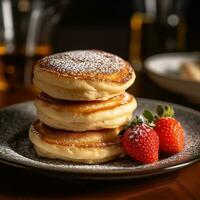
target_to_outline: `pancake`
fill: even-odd
[[[131,95],[127,93],[122,94],[105,101],[91,101],[93,102],[85,101],[78,101],[80,102],[72,101],[67,101],[55,99],[43,93],[41,93],[38,97],[35,102],[35,106],[36,106],[39,119],[41,121],[47,125],[54,128],[75,131],[98,130],[108,128],[115,128],[120,127],[126,125],[130,121],[132,117],[132,113],[136,108],[137,104],[135,98]]]
[[[29,132],[29,137],[34,146],[38,156],[69,161],[73,161],[78,162],[92,164],[100,163],[109,161],[119,156],[123,153],[119,137],[117,136],[120,130],[119,128],[113,129],[106,129],[98,131],[89,131],[81,133],[65,131],[61,130],[60,131],[49,127],[45,125],[39,121],[35,121],[31,126]]]
[[[82,100],[86,101],[97,100],[105,100],[123,93],[134,82],[135,78],[135,74],[133,69],[130,64],[121,58],[113,54],[107,53],[102,51],[94,50],[79,50],[75,51],[71,51],[55,54],[44,58],[39,61],[36,65],[34,69],[34,76],[33,81],[36,86],[42,91],[54,98],[66,100],[71,100],[78,101]]]

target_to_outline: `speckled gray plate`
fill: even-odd
[[[31,169],[61,178],[69,177],[74,178],[101,179],[111,179],[134,178],[147,176],[164,173],[178,169],[190,164],[198,161],[200,156],[200,113],[191,109],[177,105],[173,105],[175,109],[177,119],[181,122],[184,127],[186,136],[186,143],[184,151],[170,157],[162,158],[156,163],[143,165],[133,161],[127,157],[117,159],[108,163],[97,165],[90,165],[71,162],[67,162],[42,158],[37,157],[33,147],[28,138],[28,130],[30,125],[36,118],[35,109],[32,102],[27,102],[5,108],[0,111],[0,161],[16,166]],[[155,109],[157,104],[166,104],[166,102],[137,98],[138,106],[137,111],[133,114],[140,114],[145,109]]]

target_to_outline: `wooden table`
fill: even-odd
[[[167,174],[142,179],[115,181],[74,181],[64,182],[47,176],[34,173],[34,172],[13,167],[4,164],[0,164],[0,199],[6,200],[15,199],[74,199],[72,200],[81,199],[110,199],[141,200],[150,199],[154,200],[158,199],[167,200],[172,200],[181,199],[185,200],[189,199],[200,200],[200,163],[196,163],[181,170]],[[182,97],[163,90],[151,82],[149,80],[144,74],[141,73],[137,75],[137,80],[134,85],[134,86],[128,90],[136,96],[145,97],[164,100],[186,105],[195,109],[199,110],[199,106],[190,103]],[[0,107],[27,100],[33,99],[35,94],[27,89],[21,89],[19,90],[12,91],[5,93],[0,93]]]

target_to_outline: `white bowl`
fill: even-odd
[[[181,79],[178,73],[180,70],[181,64],[185,62],[192,61],[199,61],[199,54],[191,53],[166,53],[164,54],[158,54],[150,57],[146,59],[144,63],[145,69],[147,73],[150,78],[151,79],[160,86],[170,91],[172,91],[181,94],[185,96],[191,101],[195,103],[200,104],[200,82],[196,81],[188,80]]]

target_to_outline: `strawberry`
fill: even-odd
[[[122,144],[125,150],[129,156],[138,161],[142,163],[152,163],[158,160],[159,148],[159,139],[155,131],[149,126],[141,122],[139,123],[134,125],[127,129],[122,137]]]
[[[171,155],[179,152],[183,150],[184,146],[184,130],[181,124],[174,118],[173,119],[174,112],[173,108],[171,106],[167,106],[163,107],[158,105],[157,110],[157,116],[152,117],[153,115],[148,111],[144,111],[144,116],[148,119],[150,123],[154,122],[154,129],[158,135],[160,143],[159,150],[169,155]]]

